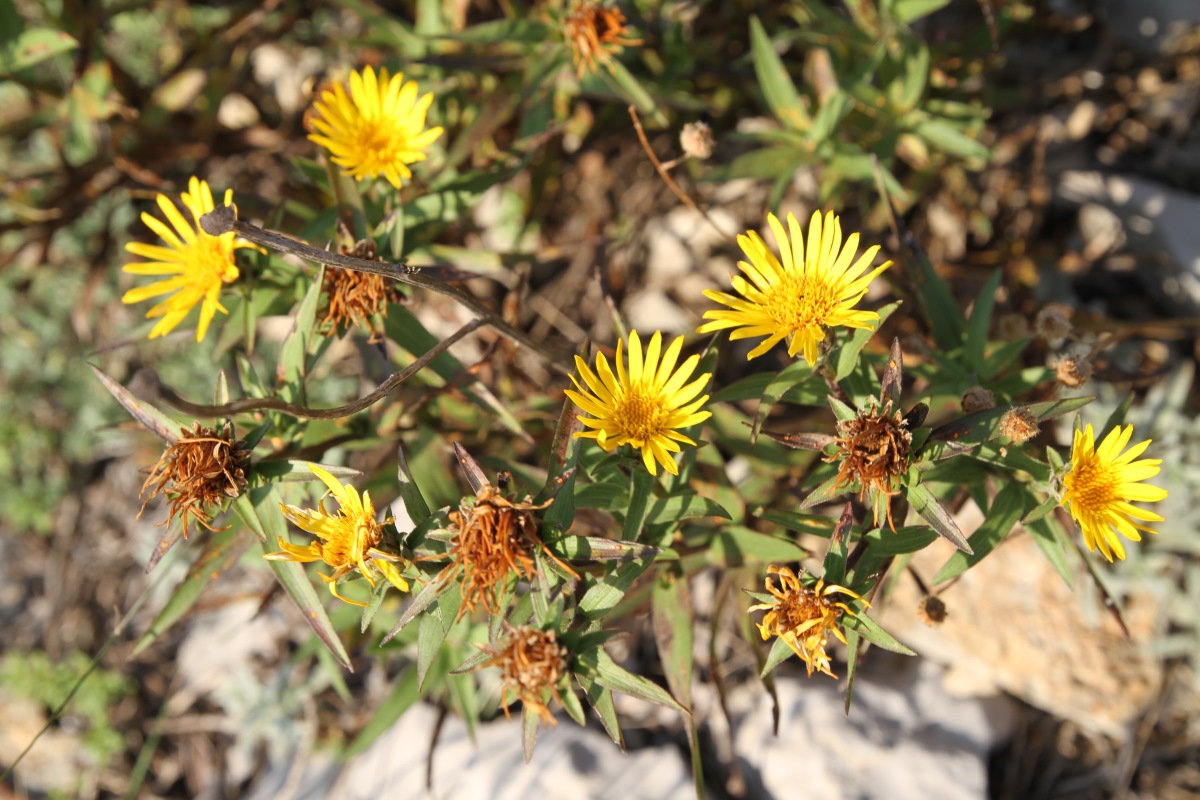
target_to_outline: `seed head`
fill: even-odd
[[[993,393],[989,390],[981,386],[974,386],[967,390],[963,395],[961,399],[961,405],[964,413],[969,414],[989,409],[994,408],[996,404]]]
[[[1055,366],[1056,378],[1062,385],[1071,388],[1077,388],[1087,382],[1093,374],[1093,365],[1087,357],[1082,355],[1067,355],[1058,360]]]
[[[714,139],[711,128],[706,122],[696,121],[685,124],[680,135],[680,145],[685,155],[700,160],[706,160],[711,156],[714,145]]]
[[[1061,347],[1072,333],[1071,317],[1074,311],[1070,307],[1059,303],[1051,303],[1041,309],[1035,319],[1035,329],[1039,337],[1046,341],[1049,346],[1054,349]]]
[[[168,446],[143,484],[141,495],[146,495],[139,517],[149,502],[158,494],[167,494],[170,503],[168,517],[162,524],[167,525],[178,515],[182,516],[184,537],[188,537],[188,517],[212,531],[210,506],[219,504],[223,498],[237,498],[246,487],[245,468],[249,466],[249,451],[240,449],[241,442],[232,440],[232,427],[228,426],[221,432],[194,423],[192,432],[181,427],[179,440]]]
[[[1010,439],[1013,444],[1022,444],[1034,437],[1039,431],[1039,424],[1036,415],[1026,407],[1017,407],[1010,410],[1004,414],[1000,421],[1000,430],[1002,434]]]
[[[624,14],[618,9],[605,6],[595,0],[576,0],[564,22],[564,36],[571,49],[573,59],[576,65],[578,77],[582,78],[585,72],[595,72],[599,64],[610,65],[614,54],[619,53],[625,46],[641,45],[641,40],[627,38],[628,29]]]
[[[934,595],[928,595],[920,603],[918,609],[918,616],[926,625],[934,627],[942,624],[948,615],[948,611],[944,602],[938,597]]]
[[[570,651],[559,643],[554,630],[542,631],[530,626],[520,626],[509,630],[505,638],[495,645],[487,645],[483,648],[491,657],[478,668],[495,667],[501,670],[502,696],[506,717],[509,713],[507,697],[510,693],[539,715],[546,726],[555,726],[556,722],[547,705],[547,692],[562,704],[558,691],[560,681],[567,673]]]
[[[840,487],[860,483],[860,500],[870,491],[888,497],[896,493],[900,476],[908,469],[912,436],[900,410],[892,411],[892,400],[887,400],[881,408],[875,405],[860,410],[855,418],[838,422],[838,452],[828,460],[840,460],[837,485]],[[890,511],[890,502],[875,500],[875,525],[879,525],[880,503],[885,507],[889,527],[895,530]]]
[[[1012,342],[1031,337],[1031,330],[1029,322],[1025,315],[1016,312],[1004,314],[998,318],[996,324],[996,332],[999,338],[1005,341]]]
[[[320,327],[328,336],[343,333],[355,324],[370,331],[372,342],[378,341],[383,332],[375,329],[373,319],[377,314],[386,317],[389,303],[399,303],[402,297],[393,283],[383,276],[361,271],[327,267],[324,274],[323,293],[326,302],[321,311],[324,315]],[[342,253],[369,260],[378,260],[374,243],[368,239],[351,244],[340,244],[338,249]]]

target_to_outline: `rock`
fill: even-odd
[[[1062,174],[1057,190],[1058,198],[1074,204],[1099,206],[1108,209],[1119,220],[1121,231],[1113,232],[1111,224],[1103,226],[1103,243],[1085,239],[1085,249],[1105,250],[1121,237],[1126,241],[1125,250],[1137,258],[1138,268],[1133,272],[1150,292],[1169,306],[1175,314],[1200,314],[1200,227],[1195,222],[1200,216],[1200,197],[1173,189],[1140,177],[1129,175],[1110,175],[1087,171],[1069,171]],[[1088,217],[1089,229],[1094,232],[1096,215],[1094,207]]]
[[[987,695],[1004,690],[1037,707],[1077,723],[1089,731],[1125,739],[1156,694],[1161,680],[1161,661],[1148,647],[1162,617],[1157,603],[1143,595],[1127,601],[1125,617],[1133,638],[1127,640],[1112,616],[1103,609],[1085,571],[1075,576],[1075,589],[1069,587],[1045,559],[1030,536],[1017,531],[938,596],[948,607],[948,618],[938,627],[929,627],[917,618],[921,594],[910,574],[904,574],[877,619],[887,631],[926,658],[947,665],[946,688],[956,694]],[[910,566],[928,582],[951,554],[952,548],[941,541],[915,555]]]
[[[987,769],[989,752],[1010,736],[1015,716],[1012,702],[1004,697],[968,698],[954,696],[943,687],[942,668],[932,662],[874,650],[863,661],[855,680],[853,705],[848,716],[844,709],[844,683],[821,677],[781,677],[778,683],[781,717],[778,739],[772,735],[771,701],[760,688],[754,694],[752,710],[736,721],[735,749],[745,774],[747,797],[818,797],[824,800],[883,797],[893,800],[924,800],[933,796],[945,800],[982,800],[988,797]]]

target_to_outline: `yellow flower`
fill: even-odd
[[[641,450],[645,466],[651,475],[657,475],[657,463],[672,474],[678,474],[678,468],[671,454],[681,451],[680,443],[695,445],[695,441],[677,431],[708,419],[712,412],[699,410],[708,400],[709,395],[697,396],[711,379],[709,372],[685,385],[699,362],[697,354],[690,357],[675,369],[683,342],[682,338],[676,338],[662,354],[661,331],[653,334],[644,355],[638,333],[630,333],[628,369],[622,355],[622,342],[617,343],[615,375],[603,353],[598,354],[595,373],[579,355],[574,359],[586,389],[571,375],[577,391],[566,390],[567,396],[591,417],[579,416],[579,420],[590,429],[577,433],[575,437],[594,438],[606,452],[627,443]]]
[[[1072,517],[1079,523],[1087,547],[1093,551],[1098,547],[1106,559],[1111,562],[1114,554],[1121,559],[1125,559],[1125,551],[1117,533],[1133,541],[1141,541],[1140,531],[1157,532],[1136,522],[1162,522],[1162,516],[1132,505],[1131,501],[1154,502],[1165,499],[1168,493],[1165,489],[1141,483],[1160,473],[1161,459],[1134,460],[1146,450],[1153,440],[1146,440],[1121,453],[1132,437],[1133,426],[1115,427],[1096,448],[1093,427],[1089,423],[1084,431],[1076,430],[1074,434],[1071,469],[1064,477],[1061,504],[1068,505]]]
[[[315,113],[310,123],[317,132],[307,136],[310,140],[330,151],[332,161],[357,181],[382,175],[398,190],[403,180],[413,177],[408,165],[426,159],[426,151],[444,130],[440,126],[424,130],[428,110],[434,98],[431,93],[418,98],[418,84],[414,81],[405,82],[402,73],[390,77],[386,69],[381,69],[378,77],[369,65],[361,72],[351,72],[349,96],[341,84],[334,85],[332,91],[326,89],[314,104]]]
[[[123,272],[140,275],[169,275],[173,277],[129,290],[122,298],[123,303],[130,304],[166,294],[172,295],[147,311],[147,319],[161,317],[149,334],[149,339],[163,336],[179,325],[195,305],[202,304],[195,338],[198,343],[203,339],[217,310],[229,313],[219,302],[220,287],[237,279],[240,273],[235,264],[234,250],[255,247],[249,243],[236,241],[233,231],[213,237],[199,228],[199,217],[215,209],[213,195],[207,182],[191,177],[187,192],[182,194],[183,205],[192,217],[187,220],[174,203],[161,193],[157,197],[158,206],[175,230],[144,211],[141,220],[166,243],[166,247],[138,242],[127,243],[126,251],[150,260],[124,265]],[[223,205],[232,205],[232,190],[227,190]]]
[[[749,261],[740,261],[738,266],[745,276],[732,276],[732,286],[740,297],[709,289],[703,295],[729,308],[706,311],[703,318],[711,320],[698,329],[699,334],[732,328],[731,341],[762,336],[768,337],[749,353],[750,360],[763,354],[786,337],[790,357],[802,352],[810,366],[818,359],[818,344],[825,339],[827,327],[867,328],[880,317],[874,312],[854,309],[874,279],[891,264],[890,260],[863,276],[880,249],[878,245],[872,246],[855,262],[860,236],[853,232],[842,247],[842,233],[839,218],[830,211],[823,220],[818,211],[811,218],[806,252],[800,227],[792,213],[787,218],[789,232],[785,231],[774,213],[767,220],[782,254],[782,263],[754,230],[738,237],[739,244]]]
[[[868,604],[861,596],[849,589],[835,584],[826,585],[823,579],[818,579],[813,587],[806,587],[789,567],[768,566],[765,587],[776,600],[772,602],[751,606],[749,611],[768,610],[758,627],[764,641],[774,635],[783,640],[805,662],[809,677],[815,670],[834,677],[826,649],[830,632],[844,644],[848,641],[839,626],[839,619],[843,613],[853,613],[846,603],[829,599],[835,594],[843,594]],[[781,587],[776,589],[770,575],[779,575]]]
[[[376,584],[373,572],[377,571],[401,591],[409,591],[409,585],[392,562],[402,560],[399,556],[377,550],[383,536],[382,526],[394,521],[390,518],[381,523],[377,521],[375,509],[367,491],[360,496],[352,486],[342,484],[331,474],[316,464],[309,464],[310,471],[324,482],[341,507],[336,515],[327,512],[322,499],[316,512],[280,504],[284,516],[302,529],[317,536],[319,540],[305,546],[296,546],[278,537],[278,543],[282,550],[263,556],[270,560],[307,563],[321,561],[334,568],[332,575],[319,574],[335,597],[353,605],[366,605],[341,596],[337,589],[337,583],[356,568],[374,588]]]

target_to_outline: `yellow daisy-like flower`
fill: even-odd
[[[792,214],[787,215],[788,232],[773,213],[767,219],[782,256],[782,263],[754,230],[737,238],[748,260],[737,264],[745,276],[732,276],[732,287],[741,297],[706,289],[704,296],[729,308],[706,311],[704,318],[710,320],[698,329],[699,334],[732,328],[731,341],[762,336],[768,337],[748,354],[750,360],[763,354],[786,337],[790,357],[802,353],[811,366],[818,358],[818,344],[825,339],[827,327],[867,328],[880,317],[875,312],[853,308],[865,294],[871,282],[891,264],[890,260],[864,275],[881,247],[874,245],[855,261],[860,235],[854,232],[843,242],[839,217],[829,211],[824,218],[816,211],[810,221],[807,251],[799,224]]]
[[[579,420],[591,430],[579,431],[575,437],[594,438],[606,452],[627,443],[641,450],[645,466],[651,475],[656,475],[658,463],[671,474],[679,474],[672,453],[681,451],[681,443],[695,446],[695,441],[677,431],[708,419],[712,412],[700,410],[710,396],[697,396],[710,380],[712,373],[706,373],[688,383],[700,359],[695,354],[676,367],[683,343],[682,338],[676,338],[663,353],[661,332],[654,332],[644,354],[638,333],[634,330],[629,337],[628,368],[623,358],[622,343],[617,342],[615,375],[603,353],[598,354],[595,373],[579,355],[574,358],[585,387],[571,375],[577,391],[566,390],[567,396],[591,417],[579,416]]]
[[[390,518],[381,523],[376,520],[376,511],[367,491],[360,496],[352,486],[341,484],[332,474],[315,464],[309,464],[310,471],[324,482],[340,506],[337,515],[329,514],[322,499],[316,512],[280,504],[284,516],[303,530],[316,535],[320,540],[305,546],[295,546],[279,537],[277,541],[282,550],[263,556],[270,560],[307,563],[322,561],[335,569],[331,575],[318,574],[328,584],[332,595],[345,602],[361,606],[365,604],[344,597],[337,591],[337,583],[356,568],[374,588],[376,582],[373,572],[377,571],[399,590],[408,591],[409,585],[392,562],[403,561],[399,556],[378,550],[383,534],[382,526],[394,521]]]
[[[202,304],[195,338],[198,343],[203,339],[216,312],[229,313],[218,300],[222,286],[237,279],[240,273],[235,263],[235,249],[254,248],[252,244],[235,240],[233,231],[214,237],[199,229],[199,217],[215,209],[212,191],[207,183],[193,176],[189,181],[188,191],[182,194],[183,205],[191,216],[190,222],[166,195],[157,195],[157,204],[175,231],[145,211],[141,215],[142,221],[166,243],[166,247],[138,242],[127,243],[126,251],[150,260],[127,264],[122,268],[124,272],[139,275],[173,276],[161,281],[129,290],[122,298],[123,303],[130,304],[167,294],[172,295],[147,311],[147,319],[161,317],[149,334],[149,339],[162,336],[174,329],[197,304]],[[232,190],[226,190],[223,205],[232,205]]]
[[[757,628],[765,641],[773,635],[783,640],[805,662],[809,677],[816,670],[836,678],[830,667],[830,660],[826,650],[830,632],[844,644],[848,641],[839,626],[839,619],[843,613],[854,613],[845,602],[831,600],[833,594],[842,594],[861,601],[869,607],[869,603],[851,589],[834,584],[825,584],[824,579],[818,579],[812,587],[806,587],[789,567],[768,566],[765,587],[775,598],[774,602],[752,605],[749,611],[768,610]],[[775,586],[770,575],[780,576],[780,588]]]
[[[1133,426],[1115,426],[1096,448],[1093,427],[1089,423],[1083,431],[1074,431],[1071,469],[1064,477],[1061,504],[1067,505],[1072,516],[1080,526],[1086,544],[1090,550],[1099,549],[1108,561],[1125,558],[1125,550],[1117,533],[1133,541],[1141,541],[1140,531],[1157,532],[1137,522],[1162,522],[1164,517],[1130,504],[1134,502],[1156,502],[1167,498],[1167,490],[1141,482],[1160,474],[1161,459],[1134,460],[1146,450],[1153,440],[1145,440],[1122,452],[1132,438]]]
[[[377,78],[374,69],[368,66],[361,72],[351,72],[348,95],[340,83],[322,92],[320,99],[314,102],[315,114],[310,121],[316,132],[307,136],[311,141],[329,150],[333,162],[347,174],[360,181],[382,175],[398,190],[403,180],[413,177],[408,165],[426,159],[426,151],[444,130],[439,126],[424,130],[427,113],[434,99],[431,93],[418,98],[418,84],[414,81],[404,82],[403,74],[390,75],[382,68]]]

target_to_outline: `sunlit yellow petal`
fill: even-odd
[[[819,355],[819,344],[826,338],[825,329],[836,327],[867,327],[879,317],[871,312],[854,312],[854,306],[863,298],[872,280],[890,265],[890,261],[862,276],[880,248],[873,246],[860,258],[854,259],[861,239],[856,232],[843,241],[840,219],[830,211],[823,217],[818,210],[810,219],[806,245],[803,231],[792,213],[787,216],[787,228],[772,214],[767,221],[781,257],[768,248],[760,235],[752,231],[737,238],[747,260],[738,263],[742,274],[730,280],[736,295],[706,290],[705,296],[726,308],[706,311],[698,332],[705,333],[732,328],[730,340],[767,337],[749,352],[748,359],[756,358],[786,339],[790,356],[802,355],[807,362],[814,365]]]

